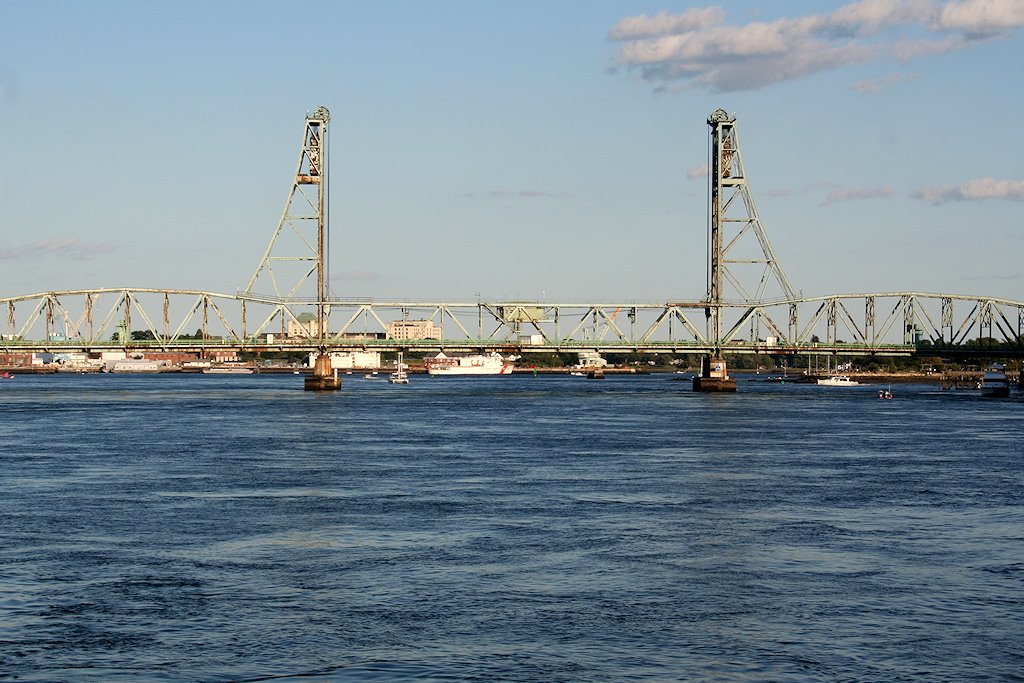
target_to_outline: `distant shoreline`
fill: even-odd
[[[954,377],[962,381],[966,378],[975,377],[980,382],[983,373],[979,371],[957,371],[923,373],[917,372],[875,373],[841,373],[862,384],[942,384],[945,379]],[[91,369],[62,369],[48,366],[0,366],[0,371],[12,375],[91,374],[144,375],[177,374],[203,374],[199,369],[172,367],[163,368],[155,372],[127,372],[107,373]],[[815,383],[817,379],[827,377],[827,373],[799,373],[761,372],[741,369],[731,371],[732,375],[747,381],[785,383]],[[682,380],[691,380],[697,371],[691,369],[683,371],[666,368],[640,367],[602,367],[602,374],[622,376],[673,375]],[[527,367],[517,366],[513,371],[513,375],[569,375],[575,373],[587,373],[589,369],[574,367]],[[307,367],[264,367],[246,366],[255,374],[281,375],[308,374],[312,371]],[[338,374],[346,376],[359,376],[373,373],[385,375],[393,371],[393,367],[340,369]],[[427,374],[423,367],[411,367],[406,371],[412,375]],[[1012,383],[1016,383],[1019,373],[1011,371],[1007,373]]]

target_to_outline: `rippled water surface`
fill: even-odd
[[[737,395],[700,395],[665,374],[590,381],[575,377],[414,378],[408,387],[347,376],[341,394],[305,393],[297,376],[67,376],[18,377],[0,387],[0,680],[395,681],[469,680],[556,681],[907,681],[1022,680],[1024,666],[1024,450],[1021,446],[1024,402],[941,392],[929,386],[894,386],[895,400],[878,401],[875,387],[835,388],[742,381]]]

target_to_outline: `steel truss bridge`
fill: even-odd
[[[896,292],[799,298],[751,305],[725,302],[721,308],[728,327],[719,341],[705,334],[706,302],[637,303],[567,303],[512,301],[483,302],[361,301],[326,300],[329,331],[323,341],[330,350],[432,351],[466,349],[529,353],[591,350],[601,352],[710,353],[718,349],[729,353],[903,355],[913,352],[919,339],[944,348],[982,337],[1018,347],[1024,330],[1024,302],[990,298],[910,292]],[[126,350],[197,351],[228,349],[255,351],[313,351],[321,347],[320,337],[299,321],[312,302],[200,291],[127,288],[59,291],[0,299],[7,316],[0,352]],[[387,339],[387,323],[410,318],[430,321],[441,330],[441,339]],[[305,334],[287,335],[287,322],[295,322]],[[129,331],[144,332],[135,340]]]
[[[280,220],[263,259],[244,290],[231,294],[185,289],[111,288],[55,291],[0,298],[0,353],[43,352],[158,351],[207,352],[219,349],[256,352],[360,350],[405,351],[494,350],[505,353],[581,352],[618,353],[909,355],[923,339],[942,351],[982,338],[1023,352],[1024,302],[987,297],[917,292],[856,293],[813,297],[798,297],[779,264],[760,220],[747,181],[734,119],[721,109],[709,116],[709,215],[709,290],[700,300],[650,302],[438,301],[347,300],[327,290],[328,202],[327,110],[321,107],[307,116],[294,182]],[[387,336],[389,322],[429,321],[440,330],[440,339],[398,339]],[[253,293],[261,285],[271,294]]]

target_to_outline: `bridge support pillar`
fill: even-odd
[[[304,389],[308,391],[319,391],[340,390],[341,386],[341,380],[332,368],[331,359],[328,353],[320,352],[316,358],[312,375],[306,377],[304,381]]]
[[[703,356],[701,362],[701,371],[693,380],[693,390],[703,392],[736,392],[736,380],[728,375],[725,359],[717,356]]]

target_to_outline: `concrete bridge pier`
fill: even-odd
[[[336,370],[333,370],[330,355],[322,351],[317,356],[315,361],[313,373],[305,377],[304,384],[304,389],[308,391],[323,391],[340,390],[341,386],[341,380],[338,376]]]
[[[700,373],[693,380],[693,391],[708,392],[736,392],[736,379],[728,376],[726,362],[721,356],[702,356]]]

